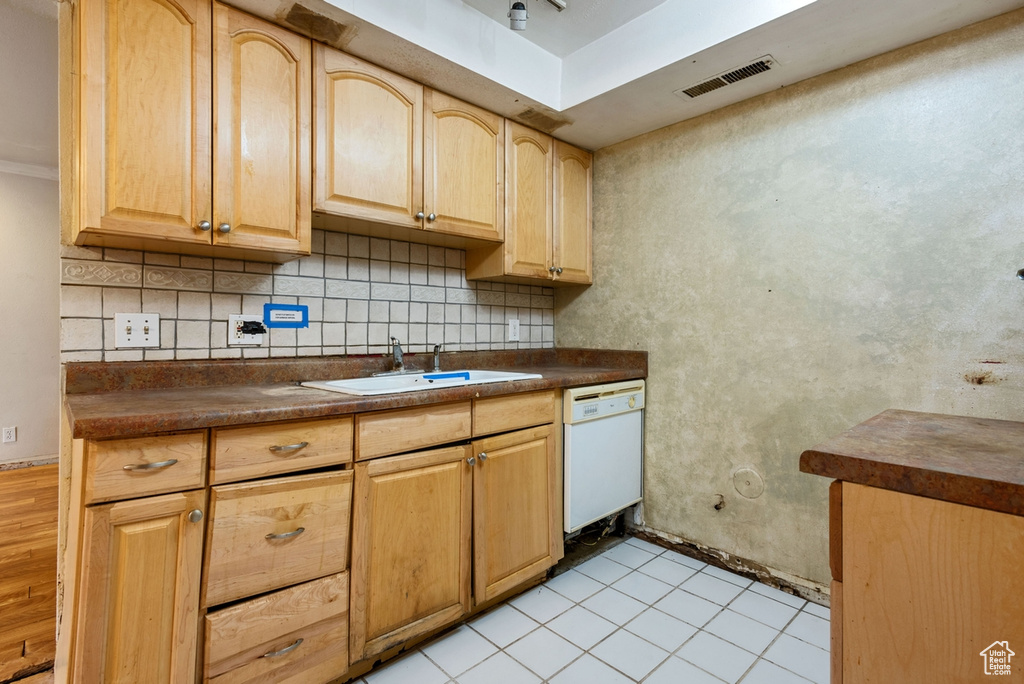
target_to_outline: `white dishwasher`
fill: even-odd
[[[629,381],[564,390],[563,402],[564,442],[564,532],[571,533],[642,500],[644,380]]]

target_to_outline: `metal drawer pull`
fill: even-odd
[[[478,456],[478,458],[482,461],[483,461],[487,460],[488,456],[485,452],[481,452]]]
[[[286,452],[295,451],[309,446],[309,442],[303,441],[301,442],[289,445],[281,445],[268,447],[271,452]]]
[[[177,463],[178,459],[168,459],[168,460],[150,463],[136,464],[131,464],[123,466],[123,470],[130,471],[142,471],[166,468]]]
[[[287,539],[295,537],[301,534],[305,531],[305,527],[300,527],[295,530],[291,532],[287,533],[276,534],[272,533],[265,535],[266,540],[274,540]]]
[[[303,638],[298,638],[293,644],[283,649],[266,653],[261,657],[266,658],[272,658],[286,655],[294,650],[304,642]]]
[[[203,512],[199,509],[195,509],[190,512],[188,516],[188,520],[193,523],[200,522],[204,516]]]
[[[476,462],[475,458],[471,456],[472,457],[467,458],[467,463],[471,466],[475,466]]]

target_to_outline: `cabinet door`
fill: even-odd
[[[592,220],[591,216],[592,176],[592,154],[562,142],[554,140],[554,232],[552,265],[556,268],[554,278],[558,281],[585,284],[592,284]]]
[[[405,640],[456,620],[470,608],[471,476],[468,445],[360,462],[355,465],[355,491],[351,578],[351,650],[353,662],[374,656]]]
[[[506,231],[504,247],[505,272],[509,275],[546,279],[552,278],[549,270],[552,247],[552,137],[509,121],[506,124]]]
[[[104,238],[119,240],[122,246],[134,244],[125,240],[153,238],[181,243],[210,244],[210,234],[199,229],[198,222],[210,219],[210,74],[211,60],[209,0],[101,0],[78,2],[77,37],[77,108],[68,117],[75,139],[66,141],[80,152],[72,172],[77,205],[69,210],[78,219],[70,237],[80,244],[103,244]]]
[[[195,673],[204,521],[200,515],[189,516],[194,511],[205,512],[205,491],[194,491],[88,507],[83,514],[83,553],[79,570],[81,585],[76,615],[74,668],[69,681],[94,683],[175,684],[194,681]]]
[[[336,215],[412,228],[421,228],[423,222],[417,215],[423,208],[423,86],[318,43],[314,51],[314,134],[315,138],[314,209]]]
[[[311,230],[311,136],[311,40],[217,3],[214,7],[214,129],[216,133],[214,156],[214,200],[213,243],[276,252],[309,253]]]
[[[436,91],[428,91],[429,106],[427,116],[424,152],[424,195],[427,214],[425,227],[429,230],[454,235],[499,241],[504,238],[504,130],[502,117]]]
[[[558,487],[556,452],[552,424],[476,441],[472,446],[477,461],[473,469],[474,529],[474,596],[477,604],[487,601],[539,574],[556,563],[561,556],[561,531],[557,514],[560,498]]]

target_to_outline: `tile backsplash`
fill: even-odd
[[[226,259],[185,256],[94,247],[61,246],[61,361],[121,361],[224,358],[253,358],[387,353],[391,335],[400,339],[408,351],[423,352],[442,342],[446,351],[541,348],[554,346],[553,288],[466,280],[464,250],[313,230],[311,255],[282,265]],[[260,347],[227,346],[228,315],[241,313],[262,316],[265,302],[309,306],[308,328],[271,330]],[[160,348],[118,349],[114,346],[114,313],[155,313],[161,315]],[[520,342],[507,342],[507,319],[520,319]]]

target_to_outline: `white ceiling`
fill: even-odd
[[[528,0],[531,15],[526,32],[511,32],[506,16],[509,0],[228,0],[232,4],[486,108],[531,125],[589,149],[596,149],[1023,6],[1024,0],[717,0],[713,4],[688,0],[566,0],[568,8],[560,14],[544,0]],[[11,164],[55,170],[57,163],[57,0],[0,0],[0,137],[0,170]],[[763,56],[770,55],[777,61],[774,69],[692,100],[674,96],[674,92]]]
[[[297,28],[310,26],[309,35],[429,85],[589,149],[596,149],[989,18],[1024,6],[1024,0],[717,0],[713,3],[690,0],[566,0],[568,8],[560,14],[544,0],[526,0],[532,13],[525,32],[511,31],[506,16],[510,0],[230,0],[233,4],[263,16],[283,18],[300,5],[318,18],[313,22],[283,22]],[[672,93],[765,56],[774,57],[774,69],[692,100]]]
[[[563,58],[621,26],[646,13],[667,0],[565,0],[568,9],[560,11],[546,0],[522,0],[527,6],[528,14],[527,29],[521,33],[523,37],[550,53]],[[509,20],[507,16],[512,0],[463,0],[465,4],[475,9],[503,26],[508,27]]]

